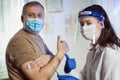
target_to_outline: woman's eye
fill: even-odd
[[[93,23],[87,23],[87,25],[91,25]]]
[[[81,28],[83,25],[84,27],[84,23],[80,23]]]

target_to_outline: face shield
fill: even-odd
[[[78,18],[84,17],[87,16],[95,17],[96,18],[102,22],[104,22],[105,19],[102,13],[95,11],[86,11],[88,10],[79,12]],[[76,43],[77,40],[80,27],[80,23],[78,22],[76,25],[75,38],[74,39]]]
[[[101,13],[94,11],[81,11],[79,14],[78,18],[85,16],[90,16],[98,18],[100,21],[104,21],[105,18],[104,17]]]

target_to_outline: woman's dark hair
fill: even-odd
[[[111,24],[106,12],[105,11],[100,5],[93,5],[91,6],[90,6],[82,10],[83,11],[93,11],[101,13],[104,17],[105,18],[104,23],[104,28],[103,28],[100,36],[97,42],[96,43],[96,44],[94,44],[93,48],[96,47],[97,44],[101,45],[103,47],[105,47],[109,45],[110,46],[113,48],[114,48],[114,44],[115,44],[120,47],[120,40],[117,36]]]
[[[41,6],[43,9],[44,11],[44,8],[42,4],[36,1],[32,1],[27,3],[23,6],[22,15],[24,15],[27,7],[36,6]]]

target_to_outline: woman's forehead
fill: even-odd
[[[79,20],[80,21],[98,21],[98,19],[94,17],[90,16],[82,16],[84,17],[80,17]]]

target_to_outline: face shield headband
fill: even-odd
[[[101,13],[94,11],[81,11],[79,14],[78,18],[79,16],[79,18],[85,16],[90,16],[98,18],[100,21],[104,21],[104,17]]]

